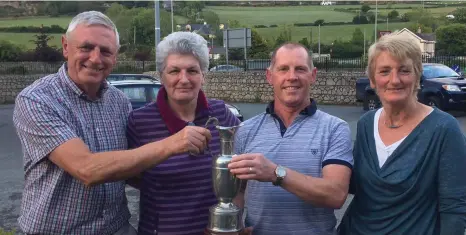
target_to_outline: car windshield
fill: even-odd
[[[132,102],[146,102],[145,89],[145,87],[122,87],[118,89],[122,90],[125,93]]]
[[[153,101],[156,101],[157,96],[160,88],[160,86],[154,86],[153,88],[152,86],[153,97]]]
[[[443,65],[428,65],[423,67],[423,74],[426,79],[439,78],[459,77],[461,76],[453,70],[447,66]]]

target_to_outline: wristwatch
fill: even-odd
[[[271,182],[276,186],[281,186],[283,180],[286,176],[286,170],[283,166],[279,165],[278,165],[275,170],[275,174],[277,178],[275,182]]]

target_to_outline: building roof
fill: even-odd
[[[185,30],[187,25],[189,25],[191,28],[190,32],[194,32],[199,34],[208,35],[211,33],[211,28],[209,24],[180,24],[181,28],[184,30]]]
[[[403,28],[403,29],[397,32],[397,34],[399,34],[405,31],[411,34],[416,37],[420,40],[422,41],[435,42],[436,40],[436,35],[433,33],[415,33],[406,28]]]

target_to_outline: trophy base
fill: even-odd
[[[209,220],[208,225],[206,230],[210,231],[214,235],[218,234],[225,235],[234,235],[238,234],[244,228],[242,218],[242,214],[240,208],[232,203],[221,203],[210,208]]]
[[[237,232],[215,232],[208,229],[205,229],[204,234],[205,235],[238,235],[241,233]]]

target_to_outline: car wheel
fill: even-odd
[[[366,95],[365,99],[364,100],[363,109],[366,110],[374,110],[380,107],[380,102],[377,97],[376,95]]]
[[[437,107],[438,109],[443,110],[443,107],[439,98],[434,96],[430,96],[428,97],[427,97],[426,101],[426,105],[433,107]]]

